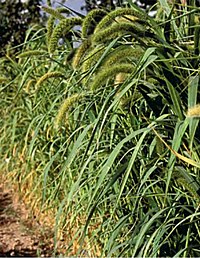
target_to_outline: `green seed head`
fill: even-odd
[[[45,74],[41,77],[40,77],[35,86],[35,88],[37,91],[42,83],[50,78],[62,78],[65,76],[60,72],[49,72]]]
[[[96,27],[95,32],[95,33],[107,27],[116,20],[117,17],[130,15],[131,16],[136,17],[144,21],[145,22],[148,16],[144,13],[142,12],[136,11],[130,8],[122,8],[115,10],[107,14],[99,23]]]
[[[73,105],[76,102],[82,98],[84,96],[81,94],[75,94],[71,96],[64,100],[59,109],[58,112],[57,116],[56,116],[54,125],[57,130],[64,122],[65,118],[64,118],[69,110]]]
[[[49,51],[51,54],[55,52],[59,38],[60,38],[64,35],[68,33],[73,27],[73,26],[77,25],[81,25],[82,21],[82,19],[77,17],[74,17],[70,18],[66,18],[61,20],[60,22],[54,29],[50,39],[49,46],[48,44]]]
[[[92,91],[96,90],[96,89],[101,87],[102,85],[106,83],[106,80],[115,78],[116,75],[120,73],[122,73],[127,74],[132,72],[134,68],[133,65],[129,64],[116,64],[118,65],[114,65],[109,68],[105,69],[102,69],[95,77],[94,81],[91,83],[90,88]]]
[[[82,26],[82,37],[83,39],[89,37],[87,36],[92,33],[90,33],[91,27],[93,27],[96,23],[97,25],[97,20],[101,19],[101,18],[107,14],[107,12],[101,9],[95,9],[91,11],[90,11],[88,15],[84,18]]]

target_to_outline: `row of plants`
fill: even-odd
[[[1,171],[18,185],[20,191],[32,211],[38,218],[52,226],[54,231],[55,251],[64,243],[63,252],[67,255],[109,256],[194,257],[200,255],[199,209],[200,191],[199,169],[200,165],[198,104],[199,92],[199,35],[200,31],[199,18],[199,9],[192,0],[186,5],[174,5],[165,0],[159,0],[156,5],[157,11],[155,18],[150,16],[129,0],[127,6],[109,12],[99,9],[94,9],[85,16],[72,13],[69,18],[69,9],[63,6],[56,9],[49,6],[41,7],[49,16],[46,28],[37,26],[28,30],[22,51],[14,56],[7,51],[7,55],[0,59],[1,105],[1,134],[0,139]]]

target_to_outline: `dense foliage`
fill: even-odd
[[[65,250],[67,255],[86,254],[90,256],[175,257],[194,257],[200,255],[200,214],[199,210],[200,190],[199,180],[200,157],[199,122],[200,108],[197,104],[199,97],[199,69],[200,33],[199,8],[190,0],[187,5],[174,5],[165,0],[160,0],[157,4],[157,12],[154,19],[130,1],[126,6],[109,12],[99,9],[92,10],[86,17],[78,16],[68,17],[68,10],[61,8],[42,7],[49,16],[47,27],[39,30],[31,29],[27,32],[27,40],[22,51],[15,55],[0,58],[1,84],[0,152],[4,174],[16,181],[25,199],[39,219],[55,218],[49,223],[54,226],[55,238],[55,250],[59,245],[61,239],[66,239]]]
[[[14,47],[24,42],[27,29],[28,29],[31,23],[37,23],[41,20],[38,6],[40,2],[39,0],[30,0],[23,2],[16,0],[5,0],[7,1],[0,0],[0,52],[0,56],[5,55],[6,47],[10,46]]]
[[[100,8],[113,9],[117,7],[122,7],[127,2],[124,0],[85,0],[85,5],[82,7],[84,8],[88,11],[91,11],[93,9]],[[156,0],[143,0],[137,1],[138,0],[134,1],[136,4],[141,6],[145,8],[147,8],[147,6],[151,6],[155,4],[156,4]]]

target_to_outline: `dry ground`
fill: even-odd
[[[35,257],[40,256],[44,257],[53,255],[53,234],[50,230],[44,229],[38,223],[35,219],[30,219],[27,211],[25,207],[16,195],[14,190],[6,188],[4,184],[0,184],[0,257],[10,257],[15,256],[22,257]]]

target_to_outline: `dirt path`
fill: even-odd
[[[46,232],[41,233],[41,226],[36,223],[38,222],[28,219],[28,214],[24,206],[16,197],[13,190],[6,190],[4,186],[0,184],[0,257],[35,257],[39,256],[41,257],[52,256],[53,251],[53,244],[51,240],[51,233],[46,231]]]

